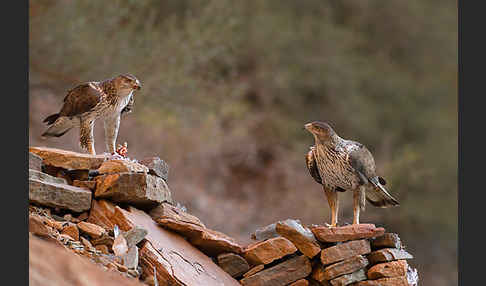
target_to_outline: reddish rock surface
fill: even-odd
[[[78,187],[87,189],[93,191],[96,189],[96,181],[78,180],[73,180],[72,185]]]
[[[245,273],[249,270],[249,265],[247,261],[242,257],[239,255],[232,253],[225,253],[217,256],[217,261],[219,266],[226,272],[233,277],[239,277]]]
[[[245,277],[245,278],[250,276],[264,269],[264,265],[263,264],[259,264],[261,265],[258,265],[252,268],[245,273],[244,272],[243,277]]]
[[[168,203],[164,202],[159,205],[150,211],[149,215],[157,222],[161,222],[162,225],[169,220],[182,224],[186,223],[198,226],[205,228],[205,225],[196,217]]]
[[[321,250],[321,249],[312,232],[307,228],[301,225],[299,221],[290,219],[284,221],[280,221],[276,223],[276,232],[290,241],[305,255],[310,258],[312,258],[318,254]]]
[[[411,285],[408,282],[406,277],[395,277],[393,278],[383,278],[375,280],[369,280],[363,281],[353,284],[353,286],[407,286]]]
[[[106,232],[104,228],[92,223],[82,221],[77,224],[78,228],[84,233],[88,234],[90,237],[94,238],[98,238],[100,237]]]
[[[79,240],[79,232],[78,228],[75,224],[71,223],[69,223],[65,226],[64,226],[61,233],[64,234],[68,235],[75,240]]]
[[[374,224],[361,224],[357,225],[350,225],[339,227],[316,226],[310,227],[311,230],[317,239],[322,242],[339,242],[369,238],[375,237],[383,235],[385,231],[384,228],[376,228]]]
[[[362,255],[367,254],[371,252],[369,240],[364,239],[360,240],[351,241],[339,244],[322,250],[321,255],[321,262],[325,265],[341,261],[357,255]]]
[[[399,249],[402,247],[401,242],[401,241],[398,235],[394,233],[386,233],[382,236],[378,237],[375,239],[371,241],[371,246],[373,249],[390,248],[395,248]]]
[[[104,286],[108,285],[131,286],[144,286],[136,279],[132,279],[123,277],[118,274],[104,270],[87,259],[73,254],[51,243],[33,237],[29,239],[29,286],[36,286],[70,285],[87,286]],[[50,263],[45,263],[47,259]]]
[[[299,280],[294,282],[288,285],[291,286],[305,286],[309,285],[309,282],[305,279],[301,279]]]
[[[105,200],[92,200],[92,204],[87,221],[88,222],[101,226],[107,230],[113,229],[114,225],[111,220],[114,214],[115,210],[115,205],[112,203]]]
[[[406,251],[402,249],[389,248],[385,248],[383,249],[378,250],[371,252],[368,256],[368,258],[371,264],[375,264],[389,261],[407,259],[412,259],[413,257],[411,254]]]
[[[100,174],[105,174],[122,173],[126,172],[141,173],[148,173],[149,169],[145,166],[141,164],[127,160],[109,160],[102,163],[98,170],[99,175]]]
[[[104,175],[96,177],[96,190],[94,194],[95,198],[104,198],[117,203],[127,203],[143,209],[152,208],[165,201],[172,202],[171,194],[167,184],[163,179],[148,174],[140,173],[120,173],[114,174]]]
[[[244,251],[244,257],[251,265],[268,264],[287,255],[295,253],[297,249],[290,241],[283,237],[277,237],[253,244],[247,247]]]
[[[49,231],[47,227],[43,222],[43,221],[40,216],[34,215],[29,215],[29,232],[42,237],[46,237],[49,235]]]
[[[93,155],[74,152],[60,149],[44,147],[29,147],[29,152],[33,153],[38,156],[42,158],[44,164],[47,165],[64,168],[69,170],[74,169],[83,169],[87,170],[94,169],[98,169],[105,160],[105,155]]]
[[[407,272],[408,264],[405,260],[394,261],[390,262],[377,264],[373,266],[368,270],[367,275],[369,279],[375,279],[391,277],[395,277],[406,276]]]
[[[270,286],[285,285],[289,284],[306,277],[310,274],[312,269],[311,264],[309,260],[306,256],[302,255],[301,256],[297,256],[280,263],[274,266],[259,272],[251,276],[241,279],[240,283],[245,286]]]
[[[366,267],[369,263],[367,259],[360,255],[355,256],[340,262],[331,265],[326,267],[323,272],[323,276],[325,280],[330,280],[342,275],[352,273],[358,270]]]
[[[144,276],[153,275],[153,267],[155,266],[157,270],[157,278],[160,285],[239,285],[237,281],[215,264],[209,257],[205,255],[189,243],[182,237],[174,233],[161,228],[149,215],[130,206],[128,211],[120,209],[124,216],[129,222],[128,224],[140,226],[148,231],[145,242],[142,242],[139,255],[140,263],[143,270]]]

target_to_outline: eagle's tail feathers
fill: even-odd
[[[399,206],[399,202],[388,193],[387,191],[379,181],[378,177],[375,177],[369,180],[374,187],[375,188],[368,189],[366,192],[366,198],[373,206],[380,207],[384,208],[392,206]]]
[[[58,117],[55,121],[41,136],[44,137],[59,137],[63,135],[73,128],[74,126],[73,122],[69,118],[63,117]],[[49,117],[45,119],[47,120]]]
[[[58,112],[57,114],[53,114],[47,117],[43,120],[43,122],[47,122],[48,125],[52,125],[59,117],[59,116]]]

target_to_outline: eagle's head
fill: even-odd
[[[139,90],[141,89],[141,85],[139,80],[134,76],[130,74],[121,74],[113,79],[113,82],[117,90],[126,90],[128,91]]]
[[[324,142],[331,141],[334,137],[336,134],[335,132],[329,124],[325,122],[315,121],[314,122],[308,123],[304,125],[304,128],[314,135],[315,138],[324,143]]]

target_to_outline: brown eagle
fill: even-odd
[[[113,154],[115,151],[115,146],[119,128],[121,114],[131,112],[134,101],[134,90],[139,90],[141,87],[140,81],[134,76],[130,74],[123,74],[113,78],[98,82],[89,82],[78,85],[69,91],[64,99],[64,103],[59,113],[53,114],[44,119],[44,122],[51,126],[41,135],[45,137],[59,137],[63,135],[74,127],[80,127],[80,146],[85,150],[91,154],[95,154],[93,131],[95,120],[101,118],[104,120],[105,140],[107,151]]]
[[[314,136],[315,142],[315,146],[311,146],[309,151],[306,156],[306,165],[312,177],[323,186],[331,211],[332,222],[330,226],[337,226],[338,204],[338,192],[353,191],[353,205],[354,215],[353,224],[359,224],[359,219],[360,209],[364,211],[366,200],[374,206],[383,208],[399,205],[398,201],[390,195],[384,187],[386,182],[383,178],[376,175],[374,158],[370,152],[363,144],[353,141],[341,138],[331,127],[328,123],[316,121],[303,126]]]

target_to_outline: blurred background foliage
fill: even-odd
[[[329,209],[322,190],[307,173],[303,158],[313,141],[313,137],[301,128],[311,120],[328,120],[342,137],[362,142],[374,153],[379,173],[387,179],[391,193],[401,201],[401,207],[390,209],[367,208],[361,220],[385,226],[390,232],[398,232],[416,258],[412,264],[418,268],[422,285],[457,285],[457,12],[456,1],[418,0],[361,1],[357,0],[325,1],[320,0],[218,1],[181,0],[113,1],[31,0],[30,4],[29,59],[29,144],[64,148],[79,151],[77,131],[72,131],[63,137],[45,140],[39,137],[45,127],[41,122],[44,117],[59,110],[66,91],[81,82],[104,79],[127,72],[137,75],[143,86],[136,96],[134,112],[122,120],[118,143],[128,142],[130,157],[140,159],[147,156],[159,156],[171,165],[169,182],[175,198],[211,227],[224,232],[246,243],[255,228],[289,217],[299,218],[306,224],[329,222]],[[352,223],[351,194],[341,194],[341,223]],[[97,125],[95,132],[97,153],[104,151],[102,123]]]

